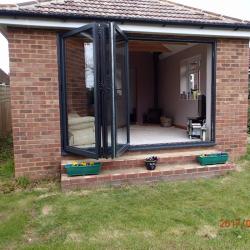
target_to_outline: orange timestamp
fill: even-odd
[[[250,219],[231,219],[233,220],[227,219],[221,219],[219,222],[219,227],[222,228],[236,228],[240,227],[243,228],[241,227],[249,228],[250,230]]]

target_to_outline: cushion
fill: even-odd
[[[71,125],[70,124],[69,129],[70,131],[75,130],[79,130],[88,128],[92,128],[96,125],[95,124],[94,122],[90,122],[88,123],[82,123]]]
[[[68,124],[69,126],[77,124],[86,123],[93,122],[95,121],[95,117],[89,116],[82,117],[78,116],[80,117],[75,117],[69,116],[68,119]]]
[[[77,146],[90,144],[94,144],[95,142],[95,130],[93,126],[92,128],[88,128],[80,130],[76,130],[70,131],[71,136],[70,137],[70,146]]]

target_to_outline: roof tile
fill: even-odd
[[[52,15],[76,16],[86,18],[92,18],[96,17],[113,19],[140,20],[146,19],[156,21],[175,22],[173,21],[182,22],[214,24],[230,24],[234,25],[239,24],[245,24],[249,25],[250,23],[242,20],[224,16],[205,11],[191,7],[189,7],[166,0],[87,0],[31,0],[31,2],[19,4],[16,6],[6,6],[0,5],[0,14],[4,12],[3,10],[13,11],[18,14],[23,12],[34,15]]]

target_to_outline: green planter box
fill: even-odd
[[[77,176],[92,175],[96,175],[100,173],[101,167],[101,163],[97,162],[99,163],[94,163],[93,165],[81,166],[75,166],[71,164],[69,164],[65,165],[66,173],[67,171],[68,176]]]
[[[208,165],[223,164],[227,162],[228,160],[228,153],[215,153],[217,154],[202,155],[197,157],[198,162],[203,166]]]

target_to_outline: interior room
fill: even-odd
[[[159,144],[176,143],[183,143],[205,141],[210,141],[211,137],[211,90],[212,68],[212,49],[210,44],[203,43],[147,41],[135,40],[129,42],[130,88],[130,145],[137,145]]]

